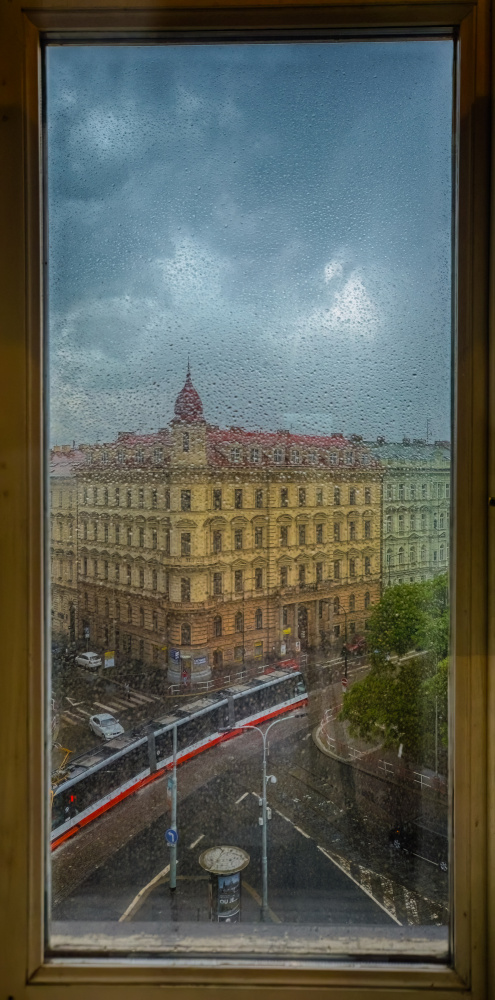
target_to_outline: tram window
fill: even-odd
[[[227,843],[251,853],[241,910],[246,926],[262,915],[296,936],[311,918],[327,942],[340,919],[358,951],[352,927],[414,928],[426,956],[446,959],[450,881],[435,870],[431,899],[425,902],[428,878],[407,855],[389,855],[389,831],[417,807],[448,816],[448,542],[416,538],[421,518],[406,511],[404,553],[435,545],[446,557],[422,571],[385,563],[378,526],[387,523],[387,476],[398,499],[414,505],[408,479],[427,484],[427,496],[442,504],[437,523],[449,523],[446,489],[451,460],[451,263],[453,41],[449,34],[398,40],[384,36],[267,40],[263,33],[253,43],[177,38],[177,44],[91,44],[45,43],[44,63],[47,164],[49,433],[53,446],[48,466],[60,530],[47,540],[53,563],[51,608],[54,771],[65,767],[61,746],[87,751],[104,743],[87,722],[104,710],[120,721],[109,743],[141,740],[61,793],[52,818],[69,820],[145,774],[140,797],[94,821],[95,837],[129,827],[127,883],[120,899],[132,899],[165,866],[163,832],[176,823],[185,880],[173,906],[153,895],[136,920],[203,923],[213,917],[199,858],[207,845]],[[177,768],[178,799],[153,771],[152,718],[176,718],[177,750],[186,760]],[[254,792],[261,788],[264,739],[276,782],[266,787],[273,819],[262,829]],[[95,920],[88,886],[54,919]],[[257,728],[212,749],[197,748],[237,721]],[[156,762],[172,758],[173,729],[155,737]],[[369,795],[357,796],[363,762],[373,761]],[[259,871],[263,834],[269,839],[268,889]],[[91,526],[70,539],[66,521],[70,489],[74,522]],[[52,855],[69,880],[73,846]],[[377,804],[392,769],[401,793]],[[308,682],[309,718],[290,710],[304,699]],[[216,708],[213,699],[228,689],[229,705]],[[125,567],[119,574],[93,572],[106,565]],[[339,787],[330,802],[324,773]],[[114,497],[128,497],[130,506],[111,509]],[[130,634],[118,636],[124,608]],[[160,825],[152,811],[162,793]],[[372,596],[365,630],[365,591]],[[76,572],[64,576],[69,557]]]

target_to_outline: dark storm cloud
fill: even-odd
[[[427,414],[437,437],[449,435],[450,283],[450,173],[452,44],[438,41],[382,44],[154,47],[56,47],[48,52],[51,394],[53,439],[109,437],[129,422],[142,429],[163,425],[169,418],[189,353],[209,420],[270,426],[319,424],[367,434],[423,436]]]

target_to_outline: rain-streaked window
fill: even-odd
[[[137,951],[198,954],[326,957],[333,953],[447,958],[449,919],[448,709],[451,491],[451,218],[453,42],[429,40],[46,47],[49,405],[51,691],[51,853],[51,947]]]

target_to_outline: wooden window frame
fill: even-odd
[[[2,564],[5,582],[0,607],[5,664],[0,701],[1,781],[3,870],[0,885],[1,996],[18,1000],[58,1000],[68,995],[81,1000],[154,1000],[159,986],[190,1000],[241,995],[269,1000],[276,995],[303,1000],[308,996],[360,1000],[386,996],[391,1000],[467,997],[483,1000],[495,995],[495,683],[487,668],[495,646],[494,627],[487,614],[494,597],[495,535],[488,498],[495,488],[495,409],[488,386],[495,384],[495,371],[490,342],[495,317],[489,291],[495,284],[490,195],[491,83],[491,15],[487,0],[473,2],[329,0],[303,4],[298,0],[254,0],[250,8],[235,0],[222,0],[222,6],[195,0],[170,6],[160,0],[92,0],[31,0],[27,10],[19,0],[5,0],[1,9],[0,52],[1,141],[0,182],[7,195],[0,239],[0,283],[4,322],[2,379]],[[451,966],[340,960],[319,967],[225,963],[221,966],[115,960],[44,959],[45,782],[43,705],[44,700],[43,547],[44,504],[42,394],[43,241],[41,151],[41,33],[79,38],[147,37],[153,32],[242,31],[261,39],[273,31],[332,32],[338,37],[388,35],[402,31],[422,37],[453,29],[459,50],[460,83],[457,111],[458,167],[456,199],[458,368],[456,385],[457,439],[453,479],[456,515],[452,702],[456,708],[452,762],[455,775]]]

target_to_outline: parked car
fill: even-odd
[[[347,650],[349,654],[356,656],[363,656],[366,652],[366,641],[365,637],[360,636],[356,636],[351,641],[347,643]]]
[[[105,713],[98,715],[92,716],[89,721],[90,727],[94,734],[104,739],[110,739],[124,733],[124,729],[120,723],[111,714]]]
[[[102,660],[100,655],[93,652],[84,652],[78,654],[75,659],[75,663],[88,669],[96,669],[102,665]]]

